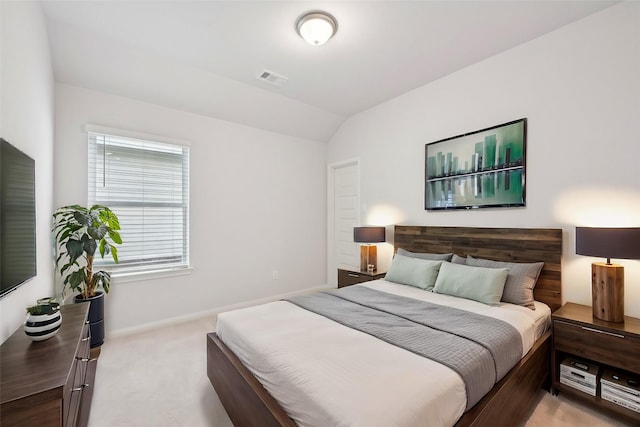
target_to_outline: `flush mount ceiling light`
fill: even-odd
[[[313,11],[305,14],[299,18],[296,24],[296,29],[299,35],[308,43],[315,46],[321,45],[327,42],[337,31],[337,22],[333,16],[325,12],[319,11]]]

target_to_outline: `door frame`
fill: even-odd
[[[336,171],[345,167],[355,166],[357,171],[357,194],[356,199],[358,215],[356,220],[358,227],[360,224],[360,158],[354,158],[329,164],[327,172],[327,285],[337,286],[337,268],[335,256],[335,177]]]

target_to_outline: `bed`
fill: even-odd
[[[411,372],[424,372],[434,362],[384,342],[376,343],[377,339],[346,327],[313,313],[303,315],[305,320],[295,317],[306,311],[295,304],[282,301],[254,308],[243,319],[240,312],[226,315],[218,331],[227,344],[215,332],[207,335],[207,369],[209,378],[235,426],[296,426],[290,415],[308,425],[372,425],[371,419],[356,416],[367,406],[378,425],[402,424],[409,425],[514,425],[528,414],[540,388],[548,377],[550,333],[537,327],[538,333],[524,350],[525,355],[474,406],[460,408],[459,398],[440,397],[437,407],[450,405],[443,416],[433,422],[433,407],[427,409],[430,419],[426,420],[418,398],[420,387],[436,390],[433,384],[441,384],[443,389],[451,388],[453,394],[462,394],[462,403],[466,398],[464,384],[456,383],[456,375],[434,369],[423,379],[412,379]],[[447,253],[508,262],[544,262],[535,289],[535,300],[546,304],[549,312],[560,307],[561,301],[560,262],[563,233],[556,229],[536,229],[396,226],[394,230],[395,248],[414,252]],[[294,324],[300,331],[313,331],[284,348],[271,347],[271,337],[265,333],[265,341],[258,335],[256,343],[248,344],[252,330],[256,330],[256,324],[262,324],[266,330],[281,331],[283,323]],[[287,393],[273,386],[287,376],[271,365],[259,366],[265,360],[293,366],[302,377],[302,384],[311,384],[311,388],[302,392],[299,388]],[[386,375],[398,375],[398,372],[387,372],[386,366],[400,366],[407,380],[400,382],[417,389],[403,390],[407,407],[396,405],[388,391],[395,388]],[[404,294],[403,286],[382,281],[347,288],[356,293],[379,292]],[[375,377],[372,385],[356,375],[362,369],[365,378],[373,375],[366,369],[374,369],[377,380],[384,382],[387,393],[367,394],[366,389],[375,390]],[[316,393],[326,385],[316,386],[314,377],[328,377],[338,389],[333,393]],[[338,348],[323,348],[323,333],[343,341]],[[303,354],[308,347],[314,353],[324,352],[332,357],[316,359]],[[305,418],[308,404],[319,405],[321,413]],[[405,287],[411,298],[423,291]],[[297,363],[288,357],[296,353],[303,355]],[[317,362],[329,359],[325,372]],[[367,363],[350,363],[355,358],[367,359]],[[380,364],[367,368],[369,359]],[[255,356],[263,346],[267,354]],[[473,308],[482,304],[463,302]],[[397,412],[392,418],[386,419],[387,413]],[[436,305],[444,296],[436,295]],[[375,349],[380,345],[387,347],[384,351]],[[544,309],[536,307],[535,312],[541,313]],[[320,343],[320,348],[314,348],[313,343]],[[271,371],[267,377],[261,370]]]

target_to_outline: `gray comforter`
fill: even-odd
[[[515,328],[504,321],[462,310],[390,294],[359,286],[353,286],[333,291],[325,291],[306,296],[289,298],[288,301],[308,310],[407,350],[436,361],[456,371],[464,380],[467,396],[467,410],[476,404],[521,358],[523,349],[520,334]]]

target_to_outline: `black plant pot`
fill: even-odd
[[[81,294],[74,297],[74,303],[83,303],[90,302],[89,314],[89,318],[88,318],[90,326],[91,338],[90,347],[93,348],[101,346],[104,341],[104,292],[96,292],[95,297],[83,298]]]

